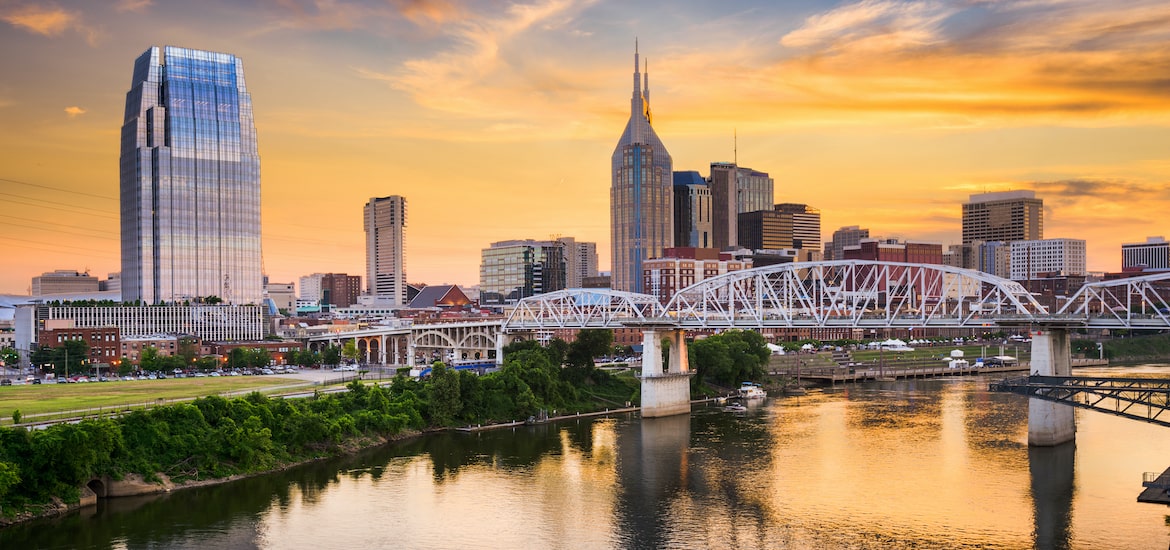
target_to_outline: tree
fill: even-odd
[[[432,368],[430,382],[427,387],[430,399],[429,411],[432,422],[438,425],[447,425],[459,414],[462,404],[460,393],[461,386],[458,372],[447,367],[441,362],[436,362]]]
[[[610,351],[613,340],[613,331],[608,329],[584,329],[579,332],[576,339],[569,347],[567,355],[567,363],[572,366],[579,367],[592,367],[594,358],[605,355]]]
[[[183,364],[187,365],[191,364],[198,355],[198,346],[195,338],[188,336],[178,337],[178,348],[176,354],[183,359]]]
[[[340,354],[347,359],[356,362],[361,357],[361,353],[357,346],[355,341],[351,340],[346,342]]]
[[[152,346],[147,346],[141,353],[139,357],[139,367],[141,370],[152,371],[157,370],[160,366],[158,350]]]
[[[340,348],[336,346],[328,346],[321,354],[321,363],[327,365],[335,365],[340,362],[341,352]]]
[[[0,361],[3,361],[3,364],[12,367],[18,366],[20,362],[20,356],[19,351],[12,347],[6,347],[0,350]]]

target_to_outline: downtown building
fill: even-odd
[[[1087,270],[1086,249],[1086,241],[1079,239],[1056,238],[1052,239],[1016,241],[1010,244],[1011,255],[1010,266],[1011,280],[1019,281],[1054,276],[1084,276]]]
[[[713,228],[711,189],[706,180],[696,171],[673,172],[674,212],[674,242],[676,247],[703,248],[713,248],[712,232]]]
[[[565,258],[565,244],[558,241],[539,241],[528,239],[495,242],[481,252],[480,279],[480,304],[486,306],[512,305],[523,298],[567,288],[567,264]]]
[[[739,166],[735,163],[714,162],[710,166],[709,184],[711,200],[712,246],[720,250],[730,250],[743,246],[739,241],[739,215],[743,213],[763,211],[773,209],[774,181],[767,173]],[[817,239],[819,244],[820,238],[819,233]]]
[[[1043,238],[1043,201],[1036,198],[1034,191],[1008,191],[969,195],[969,202],[962,204],[962,244],[969,244],[980,242],[1001,241],[1007,243],[1026,240],[1038,240]]]
[[[664,249],[674,246],[672,158],[653,129],[649,98],[648,74],[643,78],[639,71],[639,56],[636,49],[634,59],[633,88],[630,117],[611,158],[611,177],[610,203],[611,207],[612,289],[635,292],[643,292],[642,263],[650,258],[662,256]]]
[[[399,306],[406,306],[407,298],[405,267],[404,234],[406,223],[406,201],[403,197],[395,195],[381,198],[372,198],[365,204],[363,215],[366,244],[366,267],[367,294],[374,296],[376,300]]]
[[[215,295],[228,304],[259,304],[262,300],[260,168],[251,99],[245,84],[241,59],[228,54],[167,46],[150,48],[136,60],[122,128],[120,166],[122,286],[122,300],[147,304],[178,303]]]
[[[1163,271],[1170,270],[1170,244],[1161,236],[1148,237],[1146,241],[1141,243],[1126,243],[1121,245],[1122,257],[1122,272]]]
[[[599,275],[597,248],[595,242],[578,241],[571,237],[559,237],[555,240],[564,246],[563,255],[565,262],[565,288],[583,288],[586,280]]]
[[[825,243],[824,252],[824,260],[844,260],[844,248],[848,246],[858,246],[861,240],[870,238],[870,230],[855,225],[842,227],[834,232],[830,241]]]

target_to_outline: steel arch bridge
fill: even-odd
[[[678,291],[664,307],[654,296],[603,289],[570,289],[524,298],[509,313],[502,327],[507,332],[572,328],[615,328],[625,326],[672,326],[685,329],[845,327],[856,328],[963,328],[1005,324],[1059,325],[1092,328],[1170,329],[1170,273],[1086,284],[1053,314],[1019,283],[982,272],[943,265],[851,260],[781,264],[737,271],[713,277]]]
[[[650,295],[604,289],[568,289],[524,298],[509,312],[503,326],[506,331],[516,331],[567,328],[617,328],[629,324],[642,323],[663,318],[663,308],[659,301]]]

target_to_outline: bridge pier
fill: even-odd
[[[679,414],[690,414],[690,372],[684,330],[672,327],[668,329],[656,328],[644,328],[641,385],[641,415],[645,418],[669,416]],[[661,340],[664,336],[670,339],[670,357],[668,369],[663,369]]]
[[[1033,398],[1029,400],[1028,442],[1030,446],[1054,446],[1075,440],[1076,427],[1073,407],[1050,401]],[[1032,337],[1032,374],[1043,376],[1071,376],[1071,348],[1067,329],[1059,328],[1048,328],[1034,333]]]

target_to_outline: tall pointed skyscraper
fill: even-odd
[[[245,85],[241,60],[233,55],[166,46],[150,48],[136,60],[121,135],[120,180],[122,280],[123,300],[149,303],[178,302],[214,295],[231,304],[260,304],[262,297],[260,190],[260,168],[250,96]]]
[[[672,159],[651,125],[652,118],[649,103],[648,71],[644,78],[639,72],[639,57],[636,45],[634,60],[633,90],[630,118],[612,156],[611,211],[612,287],[616,290],[643,292],[642,263],[649,258],[661,256],[664,249],[673,246],[673,226]]]

